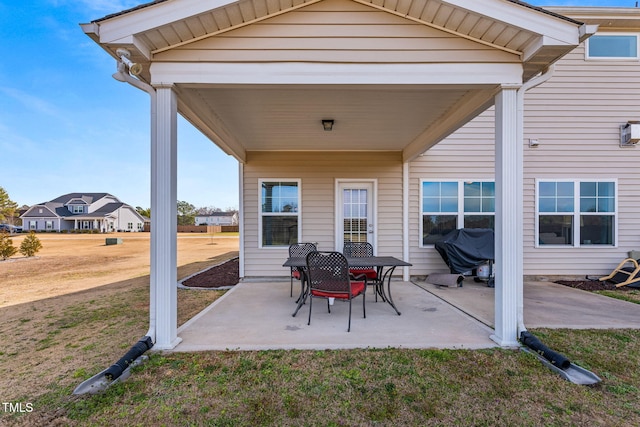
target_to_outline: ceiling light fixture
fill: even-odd
[[[323,127],[324,131],[332,131],[334,123],[334,120],[332,119],[323,119],[322,122]]]

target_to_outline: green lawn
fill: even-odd
[[[116,361],[145,332],[149,314],[128,307],[146,307],[149,285],[142,283],[119,290],[113,299],[91,300],[71,307],[41,308],[44,321],[21,318],[6,320],[3,331],[16,333],[20,341],[6,345],[0,354],[0,372],[5,382],[0,391],[4,402],[30,404],[31,412],[2,411],[0,425],[47,426],[429,426],[640,426],[640,330],[532,330],[549,347],[569,357],[575,363],[596,373],[604,381],[592,387],[572,384],[551,371],[530,354],[514,350],[448,350],[370,349],[331,351],[276,351],[242,352],[235,351],[170,354],[151,353],[149,362],[137,368],[129,379],[97,395],[72,396],[72,391],[80,382]],[[198,303],[207,304],[202,295],[180,290],[179,312]]]

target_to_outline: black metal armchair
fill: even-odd
[[[347,301],[349,302],[348,332],[350,331],[352,300],[362,294],[363,304],[363,317],[366,318],[365,297],[367,285],[367,280],[365,275],[358,276],[351,280],[352,276],[349,271],[349,266],[345,256],[338,252],[320,252],[316,251],[307,254],[307,272],[309,284],[309,316],[308,323],[310,326],[313,299],[318,297],[327,299],[327,307],[330,314],[330,298]]]
[[[344,242],[343,253],[347,258],[369,257],[374,256],[373,247],[369,242]],[[379,294],[384,300],[384,296],[379,287],[382,283],[377,269],[372,267],[351,267],[350,270],[351,274],[356,275],[360,275],[364,274],[366,276],[368,284],[376,286],[376,301]]]

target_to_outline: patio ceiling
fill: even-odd
[[[423,152],[491,105],[500,84],[418,84],[402,81],[396,75],[394,84],[297,84],[217,84],[182,81],[176,84],[180,113],[227,153],[242,161],[246,161],[246,152],[254,150],[346,150],[403,151],[407,161]],[[579,42],[576,29],[580,23],[513,0],[488,0],[484,2],[464,0],[352,0],[356,3],[380,10],[514,56],[522,61],[520,81],[527,81],[573,48]],[[324,0],[252,0],[203,2],[198,0],[167,1],[160,0],[83,25],[84,31],[113,56],[119,46],[131,50],[133,61],[143,64],[142,80],[148,82],[166,82],[179,80],[160,80],[152,73],[154,61],[169,51],[305,7]],[[321,119],[335,119],[334,131],[325,133],[321,126]]]
[[[197,113],[199,120],[206,120],[207,124],[193,123],[206,133],[206,128],[215,128],[219,133],[215,139],[235,142],[235,147],[229,147],[233,151],[241,148],[247,151],[261,150],[334,151],[398,151],[419,137],[425,129],[434,127],[442,116],[457,105],[471,93],[483,89],[476,87],[462,87],[458,88],[414,85],[362,87],[329,85],[320,87],[315,85],[288,87],[265,85],[266,86],[180,87],[181,100],[192,107],[197,106],[203,112],[216,112],[215,117]],[[323,130],[321,119],[334,119],[333,131],[328,132]],[[186,118],[194,116],[187,112]]]

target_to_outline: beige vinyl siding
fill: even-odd
[[[301,179],[300,223],[302,241],[317,242],[319,250],[335,250],[335,192],[337,179],[377,180],[377,250],[378,254],[402,257],[402,165],[400,152],[378,152],[374,153],[352,152],[331,153],[327,152],[248,152],[244,172],[244,219],[245,277],[287,276],[289,271],[281,266],[288,256],[288,248],[260,248],[258,239],[259,215],[259,179]]]
[[[525,138],[538,138],[541,145],[534,149],[525,148],[525,275],[545,274],[596,275],[608,273],[626,256],[628,251],[640,248],[640,193],[638,165],[640,158],[640,147],[619,148],[620,125],[630,120],[640,120],[640,61],[585,60],[584,46],[582,45],[558,63],[552,79],[529,92],[526,99],[525,118]],[[535,248],[535,178],[609,179],[618,181],[618,214],[617,247]]]
[[[640,148],[619,148],[619,126],[630,120],[640,120],[640,61],[584,61],[584,46],[580,47],[557,63],[553,77],[546,83],[528,92],[525,99],[524,160],[524,274],[529,276],[538,275],[582,276],[607,274],[626,256],[628,251],[640,249]],[[605,246],[581,247],[535,247],[536,215],[536,179],[609,179],[617,181],[618,229],[616,235],[616,247]],[[452,179],[494,177],[494,114],[491,108],[411,164],[410,231],[412,274],[417,275],[447,270],[434,248],[418,248],[420,211],[419,190],[420,179]],[[539,146],[531,149],[528,144],[529,138],[539,139]]]
[[[212,37],[157,54],[154,58],[159,61],[253,62],[330,62],[367,63],[471,63],[475,62],[492,63],[519,63],[518,56],[465,39],[383,11],[347,0],[326,0],[321,2],[237,29],[220,33]]]

